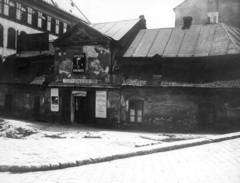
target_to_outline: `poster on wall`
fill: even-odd
[[[83,53],[75,53],[73,56],[73,73],[83,73],[85,72],[86,62],[86,55]]]
[[[107,91],[96,91],[96,104],[95,117],[98,118],[107,118]]]
[[[59,92],[58,88],[51,88],[51,111],[54,112],[58,112],[59,110]]]

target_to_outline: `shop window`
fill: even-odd
[[[23,4],[17,3],[16,17],[18,21],[19,20],[24,23],[28,22],[27,21],[27,9],[23,6],[21,5]]]
[[[129,103],[129,119],[131,123],[142,123],[143,121],[143,101],[141,100],[130,100]]]
[[[47,30],[50,31],[51,31],[51,19],[52,19],[49,15],[47,18]]]
[[[32,19],[33,9],[29,7],[28,6],[27,19],[27,23],[31,25],[32,23]]]
[[[10,94],[6,94],[5,97],[5,106],[4,106],[6,111],[11,111],[12,109],[12,95]]]
[[[16,42],[16,32],[14,28],[9,28],[8,31],[8,41],[7,48],[14,49],[16,48],[16,44],[15,46]]]
[[[4,38],[3,40],[4,36],[4,29],[2,25],[0,23],[0,46],[3,47],[3,42]]]
[[[4,11],[4,15],[9,16],[9,0],[4,0],[4,8],[3,6]]]
[[[0,0],[0,14],[4,13],[3,12],[3,0]]]
[[[16,5],[13,1],[9,1],[9,16],[11,19],[15,19],[16,17]]]
[[[55,33],[58,34],[59,34],[59,25],[60,21],[58,20],[56,20]]]

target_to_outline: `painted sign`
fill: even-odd
[[[86,57],[85,53],[75,53],[73,56],[73,73],[85,73],[86,61]]]
[[[59,92],[58,88],[51,88],[51,111],[56,112],[60,111],[59,110]]]
[[[95,117],[98,118],[107,118],[107,91],[96,91],[96,104]]]
[[[74,84],[97,84],[98,83],[98,79],[63,79],[63,83]]]

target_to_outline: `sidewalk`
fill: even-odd
[[[22,129],[19,131],[32,134],[22,138],[16,139],[1,137],[0,142],[0,172],[18,172],[41,171],[60,169],[70,167],[79,166],[130,157],[166,151],[215,142],[231,139],[238,138],[240,137],[240,132],[221,135],[184,135],[180,134],[174,135],[154,133],[134,132],[109,131],[107,130],[82,127],[78,128],[74,127],[70,127],[52,126],[47,124],[41,125],[40,124],[24,123],[17,121],[6,120],[5,125],[7,124],[11,130],[14,129]],[[167,142],[170,136],[174,136],[177,141]],[[19,136],[19,132],[14,131],[11,135]],[[34,135],[30,132],[35,130]],[[11,134],[8,130],[8,135]],[[182,138],[183,140],[178,140]]]

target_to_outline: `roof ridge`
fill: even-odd
[[[113,21],[105,22],[93,23],[89,24],[90,26],[93,25],[99,24],[112,23],[123,22],[137,20],[142,20],[139,18],[137,19],[133,19],[125,20]]]

